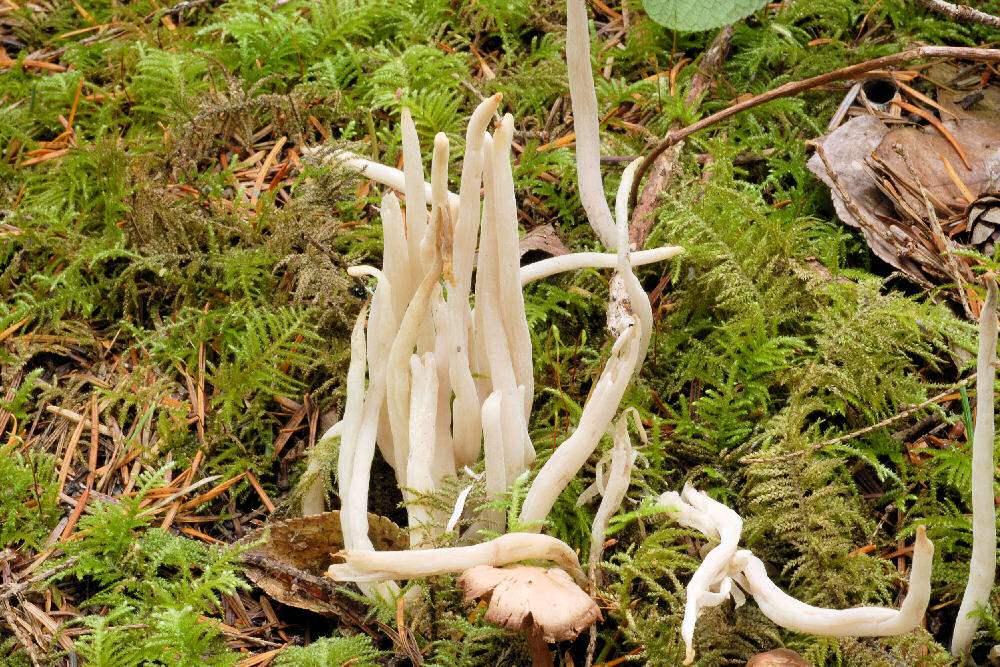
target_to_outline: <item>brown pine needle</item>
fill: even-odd
[[[961,158],[967,170],[972,171],[972,166],[964,150],[955,138],[933,114],[921,108],[899,100],[895,100],[891,103],[896,105],[909,112],[917,115],[926,120],[942,134],[945,138],[955,149]]]
[[[246,473],[248,480],[263,502],[269,513],[273,513],[275,511],[276,507],[267,494],[253,473],[249,469]]]
[[[938,156],[942,162],[949,177],[958,189],[969,205],[975,200],[975,196],[971,192],[966,185],[961,179],[946,157],[939,153]]]
[[[211,490],[185,503],[181,507],[181,511],[191,509],[220,495],[241,480],[247,474],[245,472],[217,486]]]
[[[75,452],[87,420],[81,419],[78,423],[72,434],[65,453],[58,476],[58,492],[62,493],[64,489],[72,459]]]

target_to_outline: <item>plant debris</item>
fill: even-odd
[[[983,117],[958,118],[944,106],[936,105],[942,118],[914,105],[932,101],[907,86],[902,92],[911,91],[911,103],[900,101],[898,91],[888,106],[895,109],[896,115],[874,111],[870,106],[826,136],[816,140],[817,152],[809,161],[809,168],[829,187],[838,216],[848,224],[861,230],[873,253],[925,289],[943,287],[951,299],[962,305],[968,318],[977,315],[982,302],[967,285],[973,282],[972,268],[980,263],[974,254],[958,255],[957,251],[970,250],[992,258],[1000,237],[1000,212],[995,207],[1000,186],[1000,125]],[[914,112],[909,122],[899,114],[903,111]],[[921,124],[898,126],[916,121]]]

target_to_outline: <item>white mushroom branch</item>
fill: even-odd
[[[584,0],[569,0],[567,54],[577,139],[577,169],[583,207],[600,241],[615,252],[572,253],[520,267],[517,212],[511,156],[514,118],[506,114],[491,135],[488,127],[502,100],[499,93],[481,102],[470,117],[458,193],[448,192],[449,141],[443,133],[435,137],[429,184],[425,178],[416,129],[407,109],[402,111],[402,171],[342,150],[319,156],[389,187],[380,206],[385,241],[382,268],[353,266],[349,274],[374,278],[377,283],[369,306],[360,312],[353,331],[343,419],[320,440],[304,477],[303,514],[321,513],[325,506],[325,484],[335,441],[341,439],[336,467],[345,548],[327,573],[336,580],[357,582],[364,592],[389,600],[398,594],[397,581],[460,571],[469,597],[491,596],[489,619],[526,632],[534,665],[552,665],[545,642],[572,638],[601,616],[583,589],[587,581],[575,551],[559,539],[538,533],[556,500],[609,432],[630,381],[645,357],[653,327],[651,304],[633,271],[635,266],[667,260],[683,250],[675,246],[630,253],[626,201],[638,161],[624,170],[613,219],[601,183],[597,104],[593,86]],[[482,510],[462,537],[465,546],[435,548],[463,515],[468,489],[461,493],[451,514],[424,503],[451,477],[482,460],[486,491],[494,499],[508,492],[535,462],[535,448],[528,431],[534,397],[532,346],[522,290],[526,284],[561,272],[590,267],[613,269],[607,320],[614,343],[573,431],[538,471],[525,496],[517,521],[522,531],[507,533],[506,517],[499,510]],[[410,550],[375,552],[368,536],[367,499],[376,447],[393,470],[405,502],[410,532]],[[633,454],[622,418],[615,430],[612,462],[593,530],[590,577],[593,582],[609,518],[617,510],[629,487]],[[525,607],[522,600],[550,586],[564,587],[557,597]],[[549,560],[559,568],[498,567],[525,560]],[[501,536],[477,544],[484,527]],[[560,608],[576,598],[569,613]]]
[[[402,114],[403,170],[398,170],[340,150],[321,157],[391,188],[380,205],[384,234],[383,268],[353,267],[349,273],[378,280],[369,308],[360,314],[353,332],[344,419],[328,431],[321,444],[340,437],[337,478],[345,540],[344,563],[330,568],[333,578],[369,583],[414,577],[486,564],[495,565],[528,559],[554,560],[581,581],[582,571],[572,549],[553,550],[550,538],[530,534],[507,535],[487,543],[429,552],[446,525],[455,525],[465,493],[451,517],[420,502],[442,488],[442,481],[483,458],[486,491],[493,498],[505,493],[534,462],[535,449],[527,431],[535,392],[531,342],[522,292],[524,284],[564,271],[588,267],[614,268],[608,326],[615,338],[609,358],[584,407],[577,427],[539,470],[525,497],[518,520],[528,533],[537,532],[559,496],[607,434],[631,378],[644,359],[653,328],[648,297],[633,272],[634,266],[666,260],[682,252],[677,246],[629,253],[626,201],[636,164],[624,171],[613,221],[600,178],[597,106],[593,88],[585,5],[582,0],[568,0],[567,56],[577,132],[577,160],[582,200],[589,221],[603,243],[617,252],[569,254],[520,267],[516,202],[510,152],[515,122],[508,113],[490,135],[488,126],[501,101],[500,93],[485,100],[474,110],[468,125],[458,194],[447,191],[449,143],[444,134],[436,136],[429,184],[425,179],[416,129],[407,109]],[[375,447],[393,469],[406,503],[412,550],[374,554],[367,532],[367,499]],[[310,461],[302,510],[306,515],[324,510],[324,460]],[[615,480],[593,530],[600,536],[627,488],[628,479]],[[615,438],[617,455],[611,474],[628,477],[631,469],[621,457],[631,455],[623,425]],[[487,509],[473,528],[506,532],[505,517]],[[396,194],[405,195],[405,213]],[[333,447],[316,448],[328,456]]]
[[[517,215],[510,151],[514,120],[508,113],[492,135],[486,130],[501,100],[499,93],[480,104],[470,119],[458,196],[446,191],[449,144],[443,133],[436,136],[429,186],[425,183],[415,128],[407,111],[402,116],[404,168],[401,173],[340,151],[331,157],[406,195],[405,214],[392,190],[383,197],[384,268],[352,267],[350,274],[372,276],[377,282],[369,309],[361,311],[354,329],[343,420],[328,433],[341,438],[337,474],[345,539],[344,564],[331,567],[331,577],[362,582],[395,580],[529,559],[553,560],[583,581],[575,553],[567,547],[553,550],[553,538],[529,534],[507,535],[483,544],[429,551],[449,517],[421,503],[421,498],[441,489],[442,480],[483,458],[486,490],[493,497],[504,494],[533,463],[536,451],[527,431],[535,392],[531,343],[521,285],[554,272],[588,266],[613,266],[623,291],[612,331],[617,334],[609,358],[584,407],[577,427],[540,469],[525,498],[518,522],[536,532],[559,496],[607,434],[631,378],[644,358],[653,324],[648,299],[633,271],[633,257],[627,250],[627,213],[618,205],[617,253],[568,255],[522,269],[519,265]],[[375,553],[367,536],[367,502],[372,464],[376,446],[393,469],[407,505],[412,551]],[[306,498],[305,514],[323,510],[322,478],[317,477]],[[505,532],[503,515],[486,512],[478,526]],[[639,259],[663,260],[678,254],[680,247],[650,250]],[[619,500],[629,482],[623,478],[612,485]],[[634,167],[626,170],[620,193],[627,193]],[[612,465],[613,474],[629,476],[627,465]],[[624,426],[614,440],[623,448]],[[602,533],[607,516],[594,528]]]
[[[914,547],[908,594],[899,609],[876,607],[857,607],[846,609],[828,609],[811,606],[784,593],[769,579],[763,562],[749,551],[738,547],[743,521],[736,512],[689,486],[685,486],[681,493],[669,492],[660,496],[659,501],[681,525],[697,530],[719,543],[706,554],[687,587],[685,613],[680,630],[686,647],[685,665],[694,661],[693,635],[698,615],[707,607],[719,605],[731,596],[739,607],[745,602],[744,591],[753,597],[764,615],[780,626],[795,631],[827,636],[886,636],[903,634],[919,626],[930,598],[930,579],[934,548],[923,525],[918,527]]]

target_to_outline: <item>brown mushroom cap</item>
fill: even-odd
[[[752,658],[746,665],[746,667],[813,667],[812,663],[808,662],[797,653],[789,649],[781,648],[759,654]]]
[[[481,565],[466,570],[458,580],[468,602],[480,598],[490,602],[484,619],[512,631],[526,631],[533,625],[540,630],[546,642],[571,640],[577,637],[582,631],[603,617],[595,601],[581,589],[566,572],[558,568],[545,568],[517,565],[503,568]]]

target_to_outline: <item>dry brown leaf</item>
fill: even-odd
[[[968,156],[973,169],[967,169],[951,144],[937,130],[912,127],[897,128],[887,133],[875,151],[875,156],[897,176],[896,181],[910,181],[907,165],[894,148],[897,144],[909,155],[917,175],[930,197],[948,204],[956,213],[964,208],[964,198],[959,188],[943,167],[940,156],[946,158],[961,181],[975,197],[989,190],[1000,174],[1000,125],[976,119],[968,119],[946,124]],[[902,197],[908,206],[922,214],[927,215],[918,187],[900,188]]]
[[[333,562],[332,554],[344,549],[339,510],[306,517],[298,517],[273,523],[249,533],[241,542],[251,542],[266,539],[265,544],[245,551],[246,577],[275,600],[287,605],[327,615],[335,615],[346,606],[353,606],[348,598],[337,593],[338,586],[325,577],[326,570]],[[407,549],[408,543],[399,527],[387,518],[369,513],[369,536],[376,550]]]
[[[570,250],[559,238],[553,225],[548,224],[534,228],[524,235],[519,242],[519,255],[523,258],[526,253],[534,251],[541,252],[551,256],[558,256],[569,254]]]
[[[889,226],[884,220],[892,217],[892,208],[875,185],[865,169],[865,161],[878,146],[889,131],[888,127],[875,117],[868,115],[861,115],[852,119],[827,136],[817,140],[824,148],[832,170],[836,173],[841,185],[865,219],[859,219],[846,203],[818,154],[813,155],[808,162],[809,169],[821,179],[831,190],[831,195],[838,217],[847,224],[861,230],[869,246],[878,257],[915,278],[926,280],[921,270],[913,261],[901,256],[897,247],[891,240]]]

